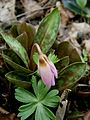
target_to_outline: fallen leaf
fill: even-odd
[[[90,120],[90,110],[87,112],[86,113],[83,120]]]
[[[15,0],[6,0],[8,1],[4,0],[3,1],[1,0],[0,3],[0,25],[4,25],[4,27],[7,23],[7,25],[13,23],[11,22],[16,20],[15,13]]]
[[[66,91],[65,89],[61,96],[60,101],[61,106],[60,104],[56,112],[56,120],[63,120],[65,115],[66,110],[68,102],[67,97],[68,99],[68,95],[71,90],[70,89],[66,89]]]
[[[73,21],[71,29],[72,33],[76,32],[80,32],[84,34],[86,34],[90,32],[90,25],[84,22],[80,23],[74,23]]]
[[[67,26],[65,25],[69,22],[70,18],[73,18],[74,17],[73,13],[68,10],[69,9],[64,8],[64,7],[60,2],[60,1],[56,3],[56,6],[60,9],[61,19],[61,26]]]
[[[34,18],[42,16],[44,13],[42,8],[39,4],[39,3],[33,0],[21,0],[23,6],[26,13],[27,17],[30,17],[30,19],[34,19]]]

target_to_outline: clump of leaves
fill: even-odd
[[[55,8],[52,12],[47,15],[41,22],[37,31],[37,33],[35,32],[35,28],[31,25],[24,22],[13,25],[9,32],[12,34],[7,34],[2,30],[0,30],[0,33],[2,37],[5,41],[8,47],[6,48],[8,49],[3,50],[2,56],[9,69],[8,73],[5,75],[8,80],[13,83],[19,86],[20,85],[22,85],[22,87],[26,87],[25,86],[25,81],[27,82],[26,85],[27,85],[30,79],[27,77],[33,74],[35,70],[35,63],[34,65],[32,64],[33,62],[31,54],[33,44],[36,43],[38,43],[39,44],[41,48],[44,53],[47,53],[52,46],[56,39],[57,34],[59,26],[60,18],[60,16],[58,8]],[[25,79],[24,78],[24,83],[20,84],[19,85],[19,80],[21,82],[23,78],[23,76],[27,78]],[[54,19],[55,18],[57,19]]]
[[[57,107],[60,97],[59,99],[58,92],[59,94],[58,90],[55,89],[50,91],[49,92],[50,88],[46,87],[41,80],[39,80],[38,84],[35,76],[32,76],[32,85],[34,93],[33,95],[31,92],[30,92],[24,89],[19,87],[20,88],[15,89],[15,98],[19,101],[25,104],[25,105],[20,106],[19,108],[19,112],[18,117],[21,117],[21,120],[25,120],[27,118],[32,114],[35,112],[35,120],[55,120],[56,118],[52,111],[51,112],[50,107]]]

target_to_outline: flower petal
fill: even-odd
[[[51,85],[54,86],[55,86],[55,79],[53,74],[52,76]]]
[[[47,62],[46,66],[40,66],[40,64],[38,64],[38,67],[39,73],[45,85],[48,85],[46,86],[51,87],[51,85],[55,85],[54,81],[54,77],[53,73],[52,73],[49,65],[48,64]]]
[[[49,63],[51,70],[56,78],[58,78],[58,75],[56,67],[54,65],[50,60]]]

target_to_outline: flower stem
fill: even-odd
[[[30,68],[34,71],[36,66],[33,60],[33,55],[36,48],[37,53],[38,51],[38,55],[39,55],[43,54],[41,50],[39,45],[36,43],[32,46],[30,58]]]

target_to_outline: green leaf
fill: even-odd
[[[90,13],[90,6],[89,6],[89,0],[88,1],[87,0],[77,0],[80,1],[80,3],[77,4],[82,4],[82,6],[84,6],[84,8],[80,7],[79,5],[77,5],[76,0],[63,0],[62,2],[63,2],[64,6],[65,7],[68,8],[70,10],[75,13],[88,18],[89,17],[88,14]],[[84,5],[87,3],[87,5],[85,6]],[[81,2],[83,2],[81,3]],[[84,2],[86,2],[84,3]],[[87,2],[88,2],[88,3]]]
[[[86,64],[85,63],[77,62],[72,64],[71,64],[63,69],[59,72],[59,77],[57,83],[58,81],[58,83],[59,90],[64,90],[65,88],[69,88],[74,85],[75,85],[78,80],[85,74],[86,70]]]
[[[44,85],[44,83],[40,80],[38,83],[38,91],[37,98],[40,100],[44,99],[46,95],[50,88]]]
[[[49,110],[46,106],[52,107],[56,107],[57,103],[58,105],[59,100],[59,96],[57,96],[58,92],[58,90],[53,90],[48,93],[48,92],[50,88],[47,88],[43,83],[41,80],[37,83],[35,76],[33,76],[32,79],[32,86],[34,90],[34,92],[36,96],[35,96],[31,93],[26,90],[25,90],[22,88],[17,88],[15,91],[15,97],[18,101],[23,102],[28,104],[23,105],[20,107],[19,108],[20,113],[17,115],[22,118],[20,119],[23,120],[30,116],[35,110],[35,120],[52,120],[50,119],[55,120],[56,118],[54,114],[53,114],[51,110]]]
[[[27,32],[25,32],[21,34],[17,37],[16,38],[27,51],[28,53],[28,37],[26,33]]]
[[[29,60],[28,55],[25,49],[16,39],[9,35],[4,33],[1,29],[0,31],[0,35],[1,34],[5,41],[12,50],[20,57],[25,64],[28,69],[29,66]]]
[[[56,96],[60,92],[58,90],[53,90],[49,92],[47,95],[45,96],[44,100],[42,101],[43,104],[50,107],[56,107],[60,100],[59,96]],[[56,96],[56,97],[55,96]]]
[[[11,60],[17,64],[21,65],[21,66],[25,67],[25,65],[18,55],[10,49],[6,48],[8,49],[3,50],[2,55],[3,56],[4,55],[9,56],[7,57],[11,59],[9,60]]]
[[[43,19],[40,24],[36,35],[35,38],[34,43],[38,43],[39,44],[41,49],[42,49],[42,52],[47,53],[52,46],[55,41],[57,34],[59,26],[60,18],[60,14],[58,10],[58,8],[55,8],[52,12]]]
[[[20,106],[18,110],[21,112],[28,111],[26,110],[30,109],[30,106],[36,104],[31,102],[30,103]]]
[[[51,120],[49,119],[55,120],[56,117],[55,116],[52,112],[53,111],[51,111],[47,108],[41,104],[38,104],[35,115],[35,120]]]
[[[84,62],[87,62],[88,60],[87,52],[86,49],[83,49],[82,52],[82,58]]]
[[[60,61],[56,64],[56,68],[59,70],[63,69],[64,67],[68,66],[69,62],[69,56],[66,56],[64,57],[58,60]]]
[[[21,117],[21,120],[25,120],[27,118],[35,111],[36,107],[35,103],[34,105],[32,104],[30,105],[29,105],[25,111],[20,111],[20,114],[19,112],[18,117]]]
[[[84,8],[86,6],[87,2],[87,0],[76,0],[76,3],[82,8]]]
[[[5,76],[7,79],[9,81],[15,85],[16,86],[26,88],[30,88],[31,84],[32,83],[28,82],[24,76],[20,76],[13,71],[10,72],[5,75]],[[26,80],[26,81],[25,82],[25,80]]]
[[[54,64],[60,61],[57,56],[58,55],[53,54],[55,53],[51,53],[48,55],[48,59],[52,61]]]
[[[23,22],[18,24],[17,25],[17,30],[19,35],[20,35],[25,32],[26,32],[28,39],[27,43],[28,41],[28,48],[29,52],[32,46],[35,35],[35,29],[33,25]]]
[[[24,103],[28,103],[32,102],[33,103],[37,101],[35,96],[33,94],[26,90],[22,88],[18,87],[19,88],[15,89],[15,98],[19,101]]]
[[[56,120],[56,117],[51,110],[50,110],[46,107],[44,106],[45,111],[47,116],[53,120]]]
[[[37,81],[36,82],[36,78],[33,74],[32,78],[31,82],[32,80],[32,86],[35,94],[37,97],[38,92]]]
[[[28,74],[32,73],[31,72],[30,70],[23,67],[16,63],[11,60],[11,58],[6,55],[2,54],[2,56],[6,63],[7,62],[12,68],[16,69],[14,70],[20,73],[18,74],[22,74],[23,72],[23,75]]]
[[[33,59],[36,65],[38,62],[38,53],[34,52],[33,57]]]
[[[65,56],[69,56],[69,59],[70,63],[78,62],[82,62],[82,59],[80,54],[76,47],[68,41],[64,41],[60,43],[56,51],[57,56],[59,59],[65,57]]]
[[[12,35],[12,36],[16,38],[18,35],[17,26],[18,22],[17,24],[13,24],[11,28],[10,27],[10,31]]]
[[[35,120],[47,120],[48,118],[45,113],[44,110],[43,105],[40,103],[38,103],[37,108],[35,114]]]

